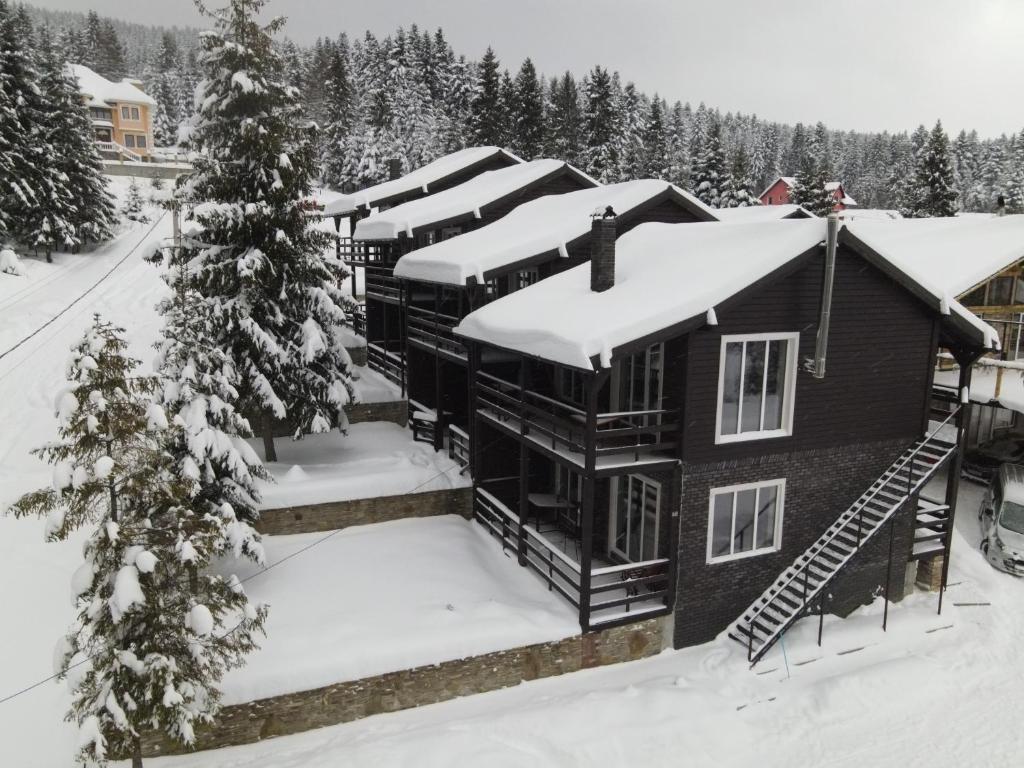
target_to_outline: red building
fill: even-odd
[[[791,203],[791,193],[796,181],[795,177],[783,176],[778,178],[763,191],[759,197],[762,205],[781,205]],[[841,183],[836,181],[826,183],[826,190],[831,191],[836,202],[834,210],[839,211],[858,204],[853,198],[847,195]]]

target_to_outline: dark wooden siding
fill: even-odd
[[[919,436],[928,396],[928,379],[934,354],[933,330],[936,319],[922,303],[853,253],[841,248],[838,256],[825,379],[818,380],[802,369],[804,362],[814,354],[824,259],[815,258],[795,273],[768,286],[738,306],[717,311],[719,326],[691,333],[688,373],[687,417],[683,435],[685,460],[698,463],[898,438],[910,441]],[[800,344],[792,437],[719,445],[714,443],[721,342],[722,335],[766,332],[800,332]]]

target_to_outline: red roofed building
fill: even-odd
[[[763,191],[759,197],[762,205],[782,205],[791,203],[791,192],[796,182],[795,177],[783,176],[778,178]],[[847,195],[841,183],[836,180],[825,184],[826,190],[831,191],[836,201],[834,209],[840,211],[857,204],[853,198]]]

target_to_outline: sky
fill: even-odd
[[[568,70],[579,76],[599,62],[649,94],[746,113],[785,123],[824,121],[830,128],[867,131],[912,129],[940,118],[949,132],[975,127],[984,138],[1024,129],[1024,99],[1020,98],[1024,53],[1024,0],[854,0],[845,3],[822,0],[451,0],[270,0],[266,12],[288,16],[287,34],[301,44],[343,32],[359,37],[367,29],[384,36],[398,26],[442,27],[455,50],[477,60],[489,44],[510,70],[530,56],[540,71],[549,75]],[[191,25],[202,23],[190,0],[33,0],[37,6],[69,10],[88,10],[140,23]]]

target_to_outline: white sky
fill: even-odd
[[[785,122],[824,120],[830,127],[857,130],[910,129],[941,117],[948,131],[974,126],[985,137],[1024,128],[1024,99],[1020,98],[1024,53],[1024,0],[702,0],[314,0],[270,0],[270,12],[289,16],[288,35],[303,43],[344,31],[359,37],[367,28],[382,36],[400,25],[441,26],[457,51],[477,59],[491,43],[505,66],[516,68],[527,55],[548,75],[568,69],[580,75],[597,62],[616,70],[647,93],[657,91],[668,99],[707,104]],[[135,22],[171,25],[200,24],[190,0],[34,0],[43,7],[96,11]]]

